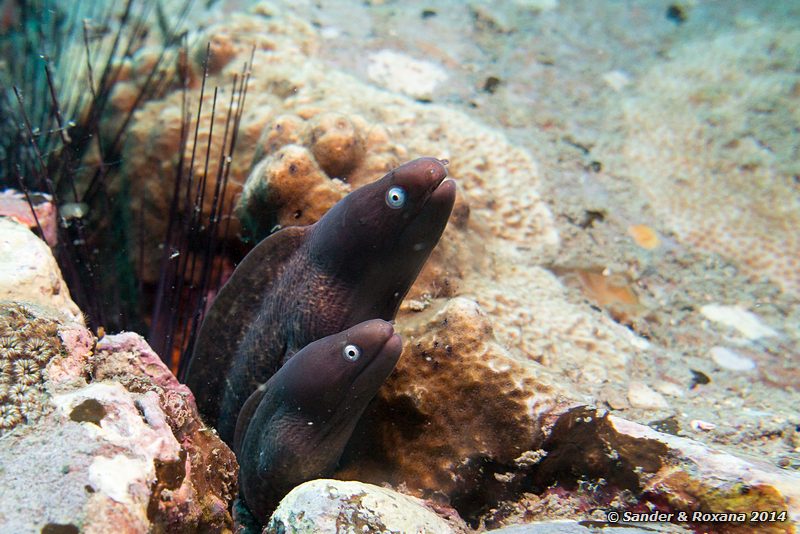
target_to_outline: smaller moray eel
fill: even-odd
[[[182,379],[193,392],[204,421],[215,428],[226,443],[232,444],[239,414],[247,399],[297,353],[312,342],[372,319],[393,320],[402,301],[445,229],[456,195],[455,181],[447,179],[445,162],[426,156],[407,163],[391,171],[377,181],[358,188],[336,204],[318,221],[310,226],[285,228],[264,239],[243,259],[208,311],[196,339],[194,351]]]
[[[249,397],[239,414],[233,445],[240,465],[240,486],[242,499],[255,517],[265,523],[281,499],[294,487],[306,481],[330,475],[335,468],[360,416],[379,388],[395,367],[402,349],[402,342],[390,323],[378,319],[361,323],[343,332],[326,337],[309,344],[297,353]]]

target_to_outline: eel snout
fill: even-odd
[[[414,196],[419,195],[423,200],[430,196],[443,182],[447,177],[448,173],[445,165],[446,162],[433,157],[422,157],[402,165],[390,172],[392,184],[402,186]]]

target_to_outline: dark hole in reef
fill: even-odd
[[[498,462],[486,457],[472,458],[461,465],[454,475],[463,480],[462,485],[465,491],[452,496],[451,504],[471,527],[479,528],[481,516],[499,505],[502,501],[512,499],[522,492],[521,486],[525,479],[524,475],[516,467]],[[518,472],[517,476],[509,475],[514,472]]]
[[[474,459],[458,470],[457,476],[471,477],[471,481],[463,485],[470,490],[452,498],[452,505],[473,528],[488,520],[487,512],[494,517],[502,516],[506,503],[516,501],[524,492],[542,496],[550,492],[574,491],[590,488],[592,498],[600,505],[606,505],[622,492],[642,493],[636,468],[652,474],[662,467],[667,447],[658,441],[635,439],[617,432],[604,414],[588,407],[578,407],[560,417],[540,449],[547,453],[540,461],[529,466],[507,465],[485,458]]]
[[[495,76],[488,76],[485,80],[482,87],[482,91],[486,92],[490,94],[494,94],[501,84],[501,79]]]
[[[588,209],[584,211],[582,220],[577,225],[583,229],[592,228],[595,222],[603,222],[606,216],[605,211],[601,210],[596,210]]]
[[[658,431],[671,434],[677,436],[680,430],[680,425],[678,419],[674,415],[666,418],[650,422],[648,426]]]
[[[182,483],[186,475],[185,462],[187,454],[185,449],[181,448],[178,460],[173,462],[163,462],[159,460],[154,460],[157,480],[161,484],[167,489],[177,489]]]
[[[80,532],[79,528],[75,525],[71,524],[66,524],[48,523],[40,530],[41,534],[77,534]]]
[[[357,425],[339,463],[340,467],[346,469],[348,465],[367,464],[380,480],[392,483],[392,463],[380,444],[402,441],[412,441],[418,438],[426,429],[428,418],[415,407],[412,400],[405,395],[388,401],[377,396],[369,405]]]
[[[711,379],[704,373],[698,370],[690,369],[692,374],[692,378],[689,389],[693,389],[699,385],[704,385],[710,383]]]
[[[671,21],[678,25],[683,24],[688,19],[688,15],[685,7],[684,7],[679,4],[675,3],[668,6],[666,13],[666,18]]]
[[[93,423],[99,426],[101,421],[107,413],[104,405],[95,399],[88,399],[73,408],[70,414],[70,419],[77,422],[88,422]]]

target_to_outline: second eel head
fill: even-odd
[[[314,262],[323,269],[332,270],[335,277],[348,283],[354,292],[354,299],[372,304],[351,318],[352,324],[364,320],[377,317],[387,320],[393,319],[402,300],[438,241],[446,225],[455,201],[456,183],[447,178],[446,162],[428,156],[411,161],[391,171],[380,179],[356,190],[332,208],[314,226],[309,237]]]
[[[359,324],[343,332],[320,339],[302,349],[248,399],[238,417],[234,447],[241,467],[240,478],[242,493],[249,509],[264,522],[274,506],[293,487],[308,480],[326,475],[333,471],[356,424],[367,405],[394,368],[402,350],[402,342],[389,323],[382,320],[371,320]]]

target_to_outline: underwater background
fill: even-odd
[[[190,390],[176,380],[215,293],[254,245],[280,228],[310,225],[350,193],[406,162],[426,155],[444,160],[459,191],[447,229],[400,307],[394,326],[405,342],[399,362],[361,418],[332,479],[305,483],[290,494],[266,526],[268,532],[293,531],[550,532],[598,530],[612,522],[609,510],[672,514],[644,524],[633,514],[625,523],[662,532],[793,532],[800,514],[800,1],[625,1],[511,0],[500,2],[133,0],[117,2],[0,1],[0,214],[0,531],[100,532],[126,524],[131,532],[234,530],[237,469],[233,453],[200,421]]]

